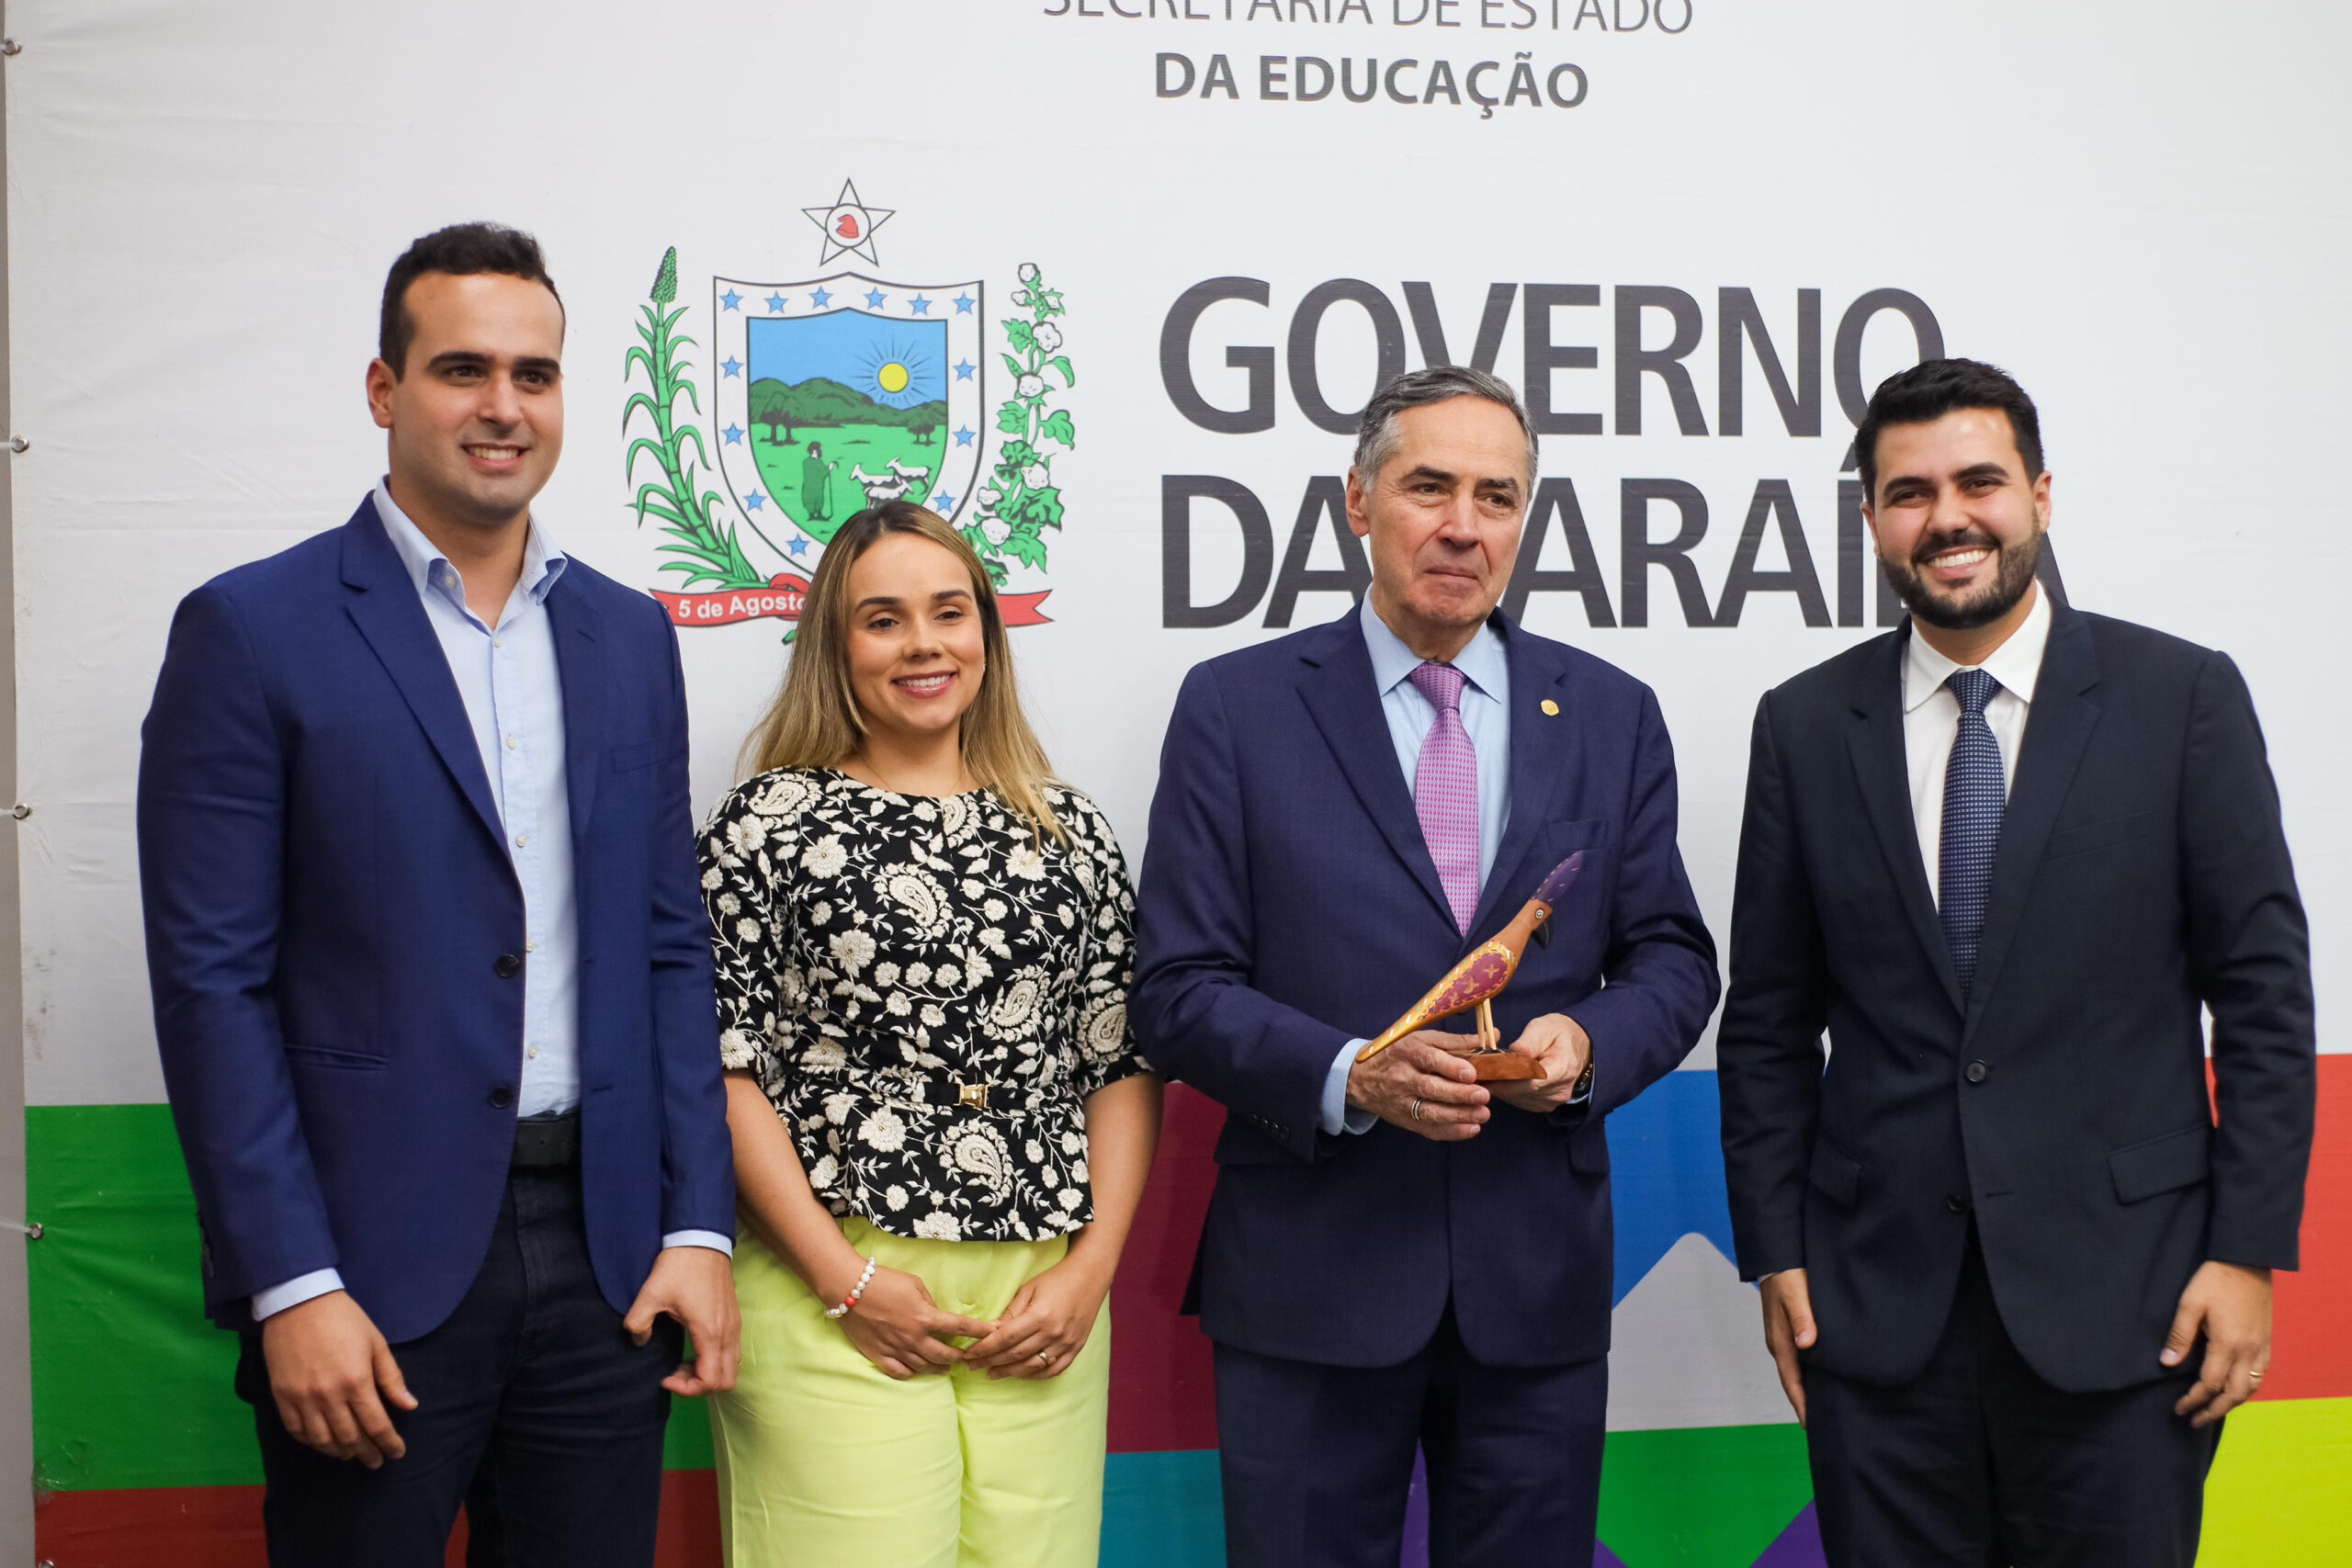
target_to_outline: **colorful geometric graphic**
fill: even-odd
[[[193,1206],[166,1109],[159,1105],[36,1106],[27,1121],[30,1213],[46,1229],[30,1252],[39,1556],[76,1568],[242,1568],[260,1560],[258,1464],[249,1411],[229,1393],[235,1342],[201,1317]],[[1617,1310],[1597,1568],[1819,1568],[1804,1448],[1760,1348],[1755,1297],[1730,1262],[1713,1073],[1676,1073],[1611,1118]],[[2322,1057],[2319,1126],[2300,1273],[2278,1276],[2277,1348],[2264,1398],[2230,1418],[2208,1494],[2205,1568],[2316,1568],[2352,1561],[2352,1056]],[[1104,1568],[1212,1568],[1223,1559],[1210,1355],[1193,1322],[1176,1314],[1215,1170],[1209,1153],[1222,1112],[1181,1087],[1171,1092],[1165,1140],[1113,1301],[1117,1322],[1102,1560]],[[682,1402],[673,1420],[661,1568],[707,1568],[718,1561],[708,1428],[700,1407]],[[1425,1546],[1410,1543],[1405,1564],[1426,1562]]]

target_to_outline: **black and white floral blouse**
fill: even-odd
[[[702,836],[703,890],[712,920],[724,1066],[752,1071],[793,1137],[815,1194],[837,1215],[855,1214],[895,1235],[949,1240],[1035,1239],[1075,1231],[1092,1219],[1083,1100],[1101,1087],[1146,1069],[1125,1022],[1133,964],[1133,896],[1110,825],[1088,798],[1060,785],[1044,791],[1070,841],[1037,831],[989,791],[936,798],[897,795],[830,770],[787,769],[754,776],[723,800]]]

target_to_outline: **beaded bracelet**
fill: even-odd
[[[876,1271],[877,1259],[869,1256],[865,1258],[864,1270],[855,1285],[840,1304],[825,1309],[825,1315],[830,1319],[839,1320],[854,1309]]]

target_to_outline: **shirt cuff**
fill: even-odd
[[[661,1238],[663,1250],[683,1247],[698,1247],[707,1248],[731,1258],[732,1239],[718,1233],[701,1230],[684,1230],[666,1234]]]
[[[337,1269],[332,1268],[311,1272],[254,1294],[251,1300],[252,1316],[257,1323],[317,1297],[345,1289]]]
[[[1363,1134],[1374,1124],[1378,1118],[1370,1111],[1348,1106],[1346,1099],[1348,1078],[1357,1053],[1368,1041],[1359,1038],[1349,1041],[1338,1054],[1327,1076],[1320,1104],[1319,1126],[1328,1134]]]

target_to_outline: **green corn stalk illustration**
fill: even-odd
[[[700,413],[697,394],[683,351],[695,341],[674,332],[687,307],[674,304],[677,291],[676,246],[666,251],[638,329],[643,345],[629,348],[625,363],[625,379],[641,365],[652,389],[632,393],[624,408],[624,434],[640,412],[651,418],[656,435],[637,437],[628,448],[624,477],[632,480],[641,459],[650,457],[659,467],[660,477],[638,487],[634,504],[639,527],[650,514],[674,540],[659,552],[678,558],[662,562],[660,570],[681,573],[681,588],[740,589],[763,587],[767,581],[745,557],[733,525],[722,522],[718,509],[722,497],[715,488],[697,492],[696,458],[706,471],[712,467],[697,426],[673,419],[674,401],[683,393],[695,415]]]

